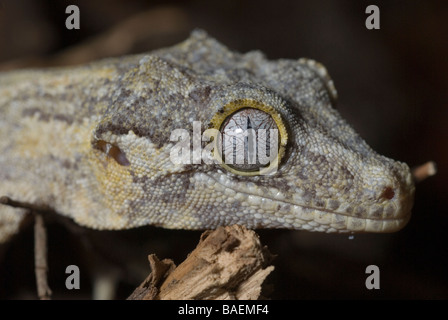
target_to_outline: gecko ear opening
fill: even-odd
[[[120,148],[103,140],[99,140],[93,143],[94,148],[98,149],[104,153],[109,157],[113,158],[117,163],[123,166],[127,166],[131,165],[125,154]]]

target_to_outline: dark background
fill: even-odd
[[[261,50],[271,59],[309,57],[322,62],[330,72],[339,94],[338,110],[372,147],[381,154],[407,163],[412,167],[433,159],[438,164],[438,173],[417,186],[412,220],[402,231],[392,234],[363,234],[354,236],[312,233],[304,231],[274,230],[258,230],[261,240],[277,257],[274,262],[276,269],[269,277],[266,296],[273,299],[355,298],[364,299],[448,299],[448,226],[447,175],[446,166],[448,158],[448,5],[442,1],[335,1],[325,0],[303,1],[238,1],[234,0],[220,1],[98,1],[51,1],[0,1],[0,70],[76,64],[107,56],[144,52],[184,40],[192,29],[200,27],[232,49],[238,51]],[[49,280],[56,299],[90,299],[93,275],[98,274],[115,276],[121,279],[116,298],[126,298],[149,271],[145,255],[155,252],[159,258],[171,258],[179,264],[198,243],[200,232],[166,230],[150,227],[129,231],[100,232],[68,227],[67,221],[49,220]],[[3,250],[3,260],[0,265],[0,299],[36,299],[34,274],[32,224]],[[68,291],[65,287],[65,266],[77,264],[81,270],[81,291]],[[367,30],[365,26],[365,8],[372,3],[378,5],[381,13],[381,30]],[[75,3],[81,11],[81,30],[65,29],[65,7]],[[365,286],[365,268],[371,264],[379,266],[381,273],[381,286],[379,290],[367,290]]]

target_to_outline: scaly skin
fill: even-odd
[[[322,65],[308,59],[268,61],[259,51],[240,54],[231,51],[201,31],[195,31],[189,39],[178,45],[146,54],[105,60],[78,67],[0,73],[0,194],[21,202],[50,207],[59,214],[70,217],[80,225],[98,229],[125,229],[143,225],[155,225],[167,228],[198,229],[214,228],[220,225],[241,224],[251,228],[284,228],[331,232],[393,232],[403,227],[409,219],[413,200],[414,187],[408,166],[375,153],[340,116],[332,105],[337,96],[332,82]],[[174,164],[170,159],[170,152],[175,142],[169,141],[172,130],[182,128],[191,131],[193,121],[201,121],[204,129],[224,106],[241,99],[273,107],[283,121],[288,137],[285,153],[276,172],[270,175],[241,175],[227,170],[219,164]],[[0,242],[5,241],[17,231],[27,210],[0,205]]]

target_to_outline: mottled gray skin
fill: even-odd
[[[48,70],[21,71],[0,74],[0,195],[31,204],[48,206],[60,214],[72,218],[81,225],[99,229],[122,229],[145,225],[156,225],[168,228],[197,229],[215,228],[220,225],[239,224],[252,228],[284,228],[331,232],[391,232],[401,229],[408,221],[413,199],[414,187],[408,166],[375,153],[341,117],[333,107],[337,94],[323,65],[307,59],[269,61],[258,51],[241,54],[231,51],[202,31],[196,31],[182,44],[145,54],[105,60],[78,67]],[[174,142],[170,142],[170,134],[175,129],[193,130],[193,121],[200,121],[205,127],[225,105],[239,99],[251,99],[273,107],[280,114],[288,133],[286,151],[277,171],[271,175],[244,176],[229,172],[218,164],[198,164],[176,165],[168,159]],[[0,205],[0,243],[16,232],[27,210]]]

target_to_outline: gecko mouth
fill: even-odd
[[[214,175],[202,174],[220,191],[244,203],[246,207],[253,208],[254,215],[263,221],[261,225],[265,228],[305,229],[310,231],[331,232],[366,232],[385,233],[398,231],[404,227],[410,219],[412,204],[412,193],[398,192],[391,190],[386,190],[386,197],[392,198],[384,203],[375,203],[368,206],[357,205],[352,203],[340,204],[334,208],[334,202],[328,201],[327,207],[308,204],[300,204],[279,194],[275,196],[269,195],[263,190],[254,184],[248,184],[246,190],[242,190],[238,183],[221,174]]]

